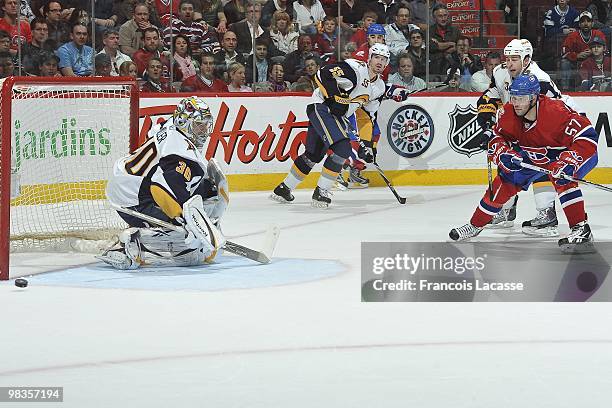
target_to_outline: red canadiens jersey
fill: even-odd
[[[581,157],[583,162],[597,153],[598,135],[589,120],[568,107],[562,100],[553,99],[540,94],[537,109],[537,120],[531,124],[526,122],[515,114],[513,106],[509,103],[505,104],[498,112],[498,119],[494,129],[495,137],[501,137],[506,141],[518,145],[527,155],[534,164],[543,166],[555,160],[562,151],[570,149],[574,151]]]

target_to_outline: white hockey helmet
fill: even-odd
[[[179,102],[173,115],[174,125],[181,131],[195,144],[198,149],[201,149],[209,136],[212,132],[213,124],[214,120],[209,107],[203,99],[195,96],[191,96],[183,99]]]
[[[375,43],[377,44],[372,45],[369,49],[368,61],[370,61],[373,55],[380,55],[386,57],[387,61],[385,65],[385,68],[388,64],[390,59],[390,54],[389,47],[385,44],[379,43]]]
[[[510,56],[517,55],[521,57],[521,61],[524,62],[525,57],[529,57],[531,62],[533,52],[533,48],[530,42],[526,39],[513,39],[508,43],[504,49],[504,56]]]

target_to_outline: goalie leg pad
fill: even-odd
[[[213,158],[208,162],[207,171],[209,178],[215,186],[217,191],[217,196],[204,200],[204,208],[209,217],[213,221],[218,224],[229,204],[229,187],[227,179],[223,173],[216,159]]]

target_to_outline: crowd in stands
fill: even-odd
[[[440,90],[449,92],[482,91],[488,87],[493,68],[504,59],[499,52],[503,45],[480,55],[472,52],[474,38],[462,34],[461,27],[453,23],[446,2],[417,0],[174,0],[95,0],[92,13],[92,0],[0,0],[0,77],[20,74],[36,76],[130,76],[137,79],[144,92],[264,92],[311,91],[316,87],[313,76],[320,66],[350,58],[367,61],[369,47],[376,42],[387,42],[391,52],[390,65],[383,75],[385,80],[413,91],[424,89],[433,82],[446,82],[448,86]],[[567,0],[550,0],[551,7],[542,20],[544,46],[552,40],[563,43],[558,56],[553,56],[552,69],[560,72],[557,78],[563,90],[609,90],[610,66],[609,48],[612,19],[611,0],[595,0],[578,10]],[[516,21],[517,1],[497,0],[496,6],[510,23]],[[429,47],[429,62],[425,57]]]

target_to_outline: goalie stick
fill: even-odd
[[[257,251],[230,241],[228,240],[223,247],[223,249],[229,252],[252,260],[264,264],[270,263],[273,251],[275,247],[280,231],[277,226],[270,226],[266,232],[266,235],[263,247],[263,251]],[[185,232],[184,228],[156,218],[131,209],[110,204],[116,210],[162,227],[172,230]]]
[[[400,204],[404,205],[408,202],[413,203],[420,203],[424,202],[424,198],[420,195],[416,195],[413,197],[401,197],[396,190],[389,179],[386,176],[383,171],[375,161],[371,164],[373,164],[376,169],[396,198]]]
[[[589,185],[595,188],[597,188],[608,192],[612,192],[612,188],[608,187],[592,182],[582,179],[573,177],[562,173],[562,178],[574,182]],[[541,172],[552,176],[552,171],[547,169],[527,163],[515,161],[519,163],[521,167]]]

